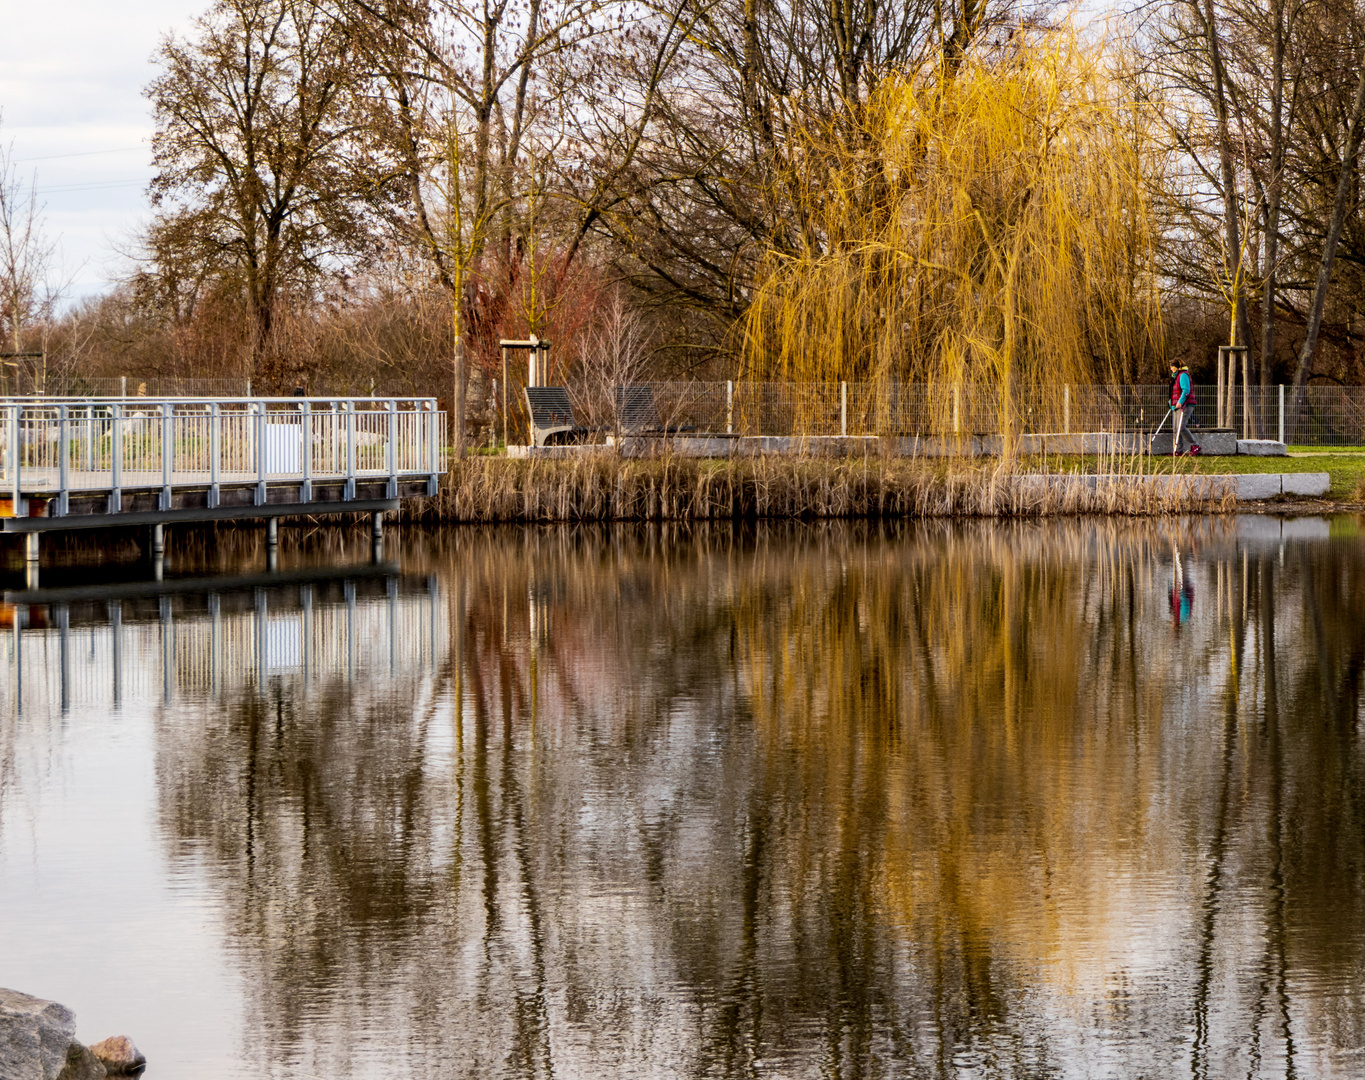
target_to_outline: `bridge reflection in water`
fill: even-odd
[[[348,566],[287,573],[135,583],[6,594],[0,612],[4,674],[0,679],[0,715],[156,702],[168,704],[180,698],[214,699],[264,691],[283,680],[291,693],[306,692],[311,685],[417,676],[433,671],[444,644],[445,627],[436,576],[404,575],[395,566]]]

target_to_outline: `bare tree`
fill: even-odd
[[[649,333],[641,313],[630,305],[620,286],[613,290],[603,306],[600,321],[590,334],[581,360],[586,399],[583,403],[589,416],[608,420],[618,448],[623,431],[624,388],[640,382],[646,371],[650,355]]]
[[[241,291],[251,315],[251,364],[258,369],[268,348],[280,298],[343,270],[370,248],[372,211],[386,194],[384,166],[367,155],[358,110],[351,44],[344,23],[324,0],[216,0],[189,40],[166,37],[158,58],[162,71],[146,91],[155,111],[153,203],[162,211],[147,238],[154,266],[200,266]],[[178,280],[193,280],[195,273],[177,269]]]
[[[35,178],[30,177],[27,182],[20,176],[13,158],[12,147],[0,147],[0,325],[8,351],[19,353],[24,351],[26,332],[36,323],[48,323],[60,291],[50,281],[56,244],[47,240],[42,229],[42,207],[38,200]]]

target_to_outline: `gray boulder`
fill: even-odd
[[[8,1080],[102,1080],[108,1073],[92,1052],[75,1038],[75,1015],[71,1010],[57,1003],[6,989],[0,988],[0,1076]]]

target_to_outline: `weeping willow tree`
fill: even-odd
[[[1009,438],[1025,423],[1041,431],[1060,419],[1063,385],[1129,381],[1143,358],[1161,350],[1161,324],[1153,270],[1155,235],[1150,193],[1163,166],[1146,109],[1128,93],[1107,48],[1057,31],[1017,35],[1004,46],[924,78],[890,77],[837,123],[805,126],[789,147],[795,217],[801,224],[784,248],[773,244],[741,328],[746,369],[759,377],[816,382],[851,381],[870,386],[859,419],[867,428],[933,431],[995,430]],[[925,388],[912,401],[905,384]]]

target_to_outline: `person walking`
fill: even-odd
[[[1172,456],[1184,454],[1180,445],[1182,437],[1188,438],[1190,444],[1187,454],[1198,455],[1202,450],[1194,440],[1189,428],[1193,418],[1196,401],[1191,377],[1187,366],[1173,359],[1170,366],[1171,381],[1170,386],[1170,408],[1173,414],[1174,425],[1172,441]]]

